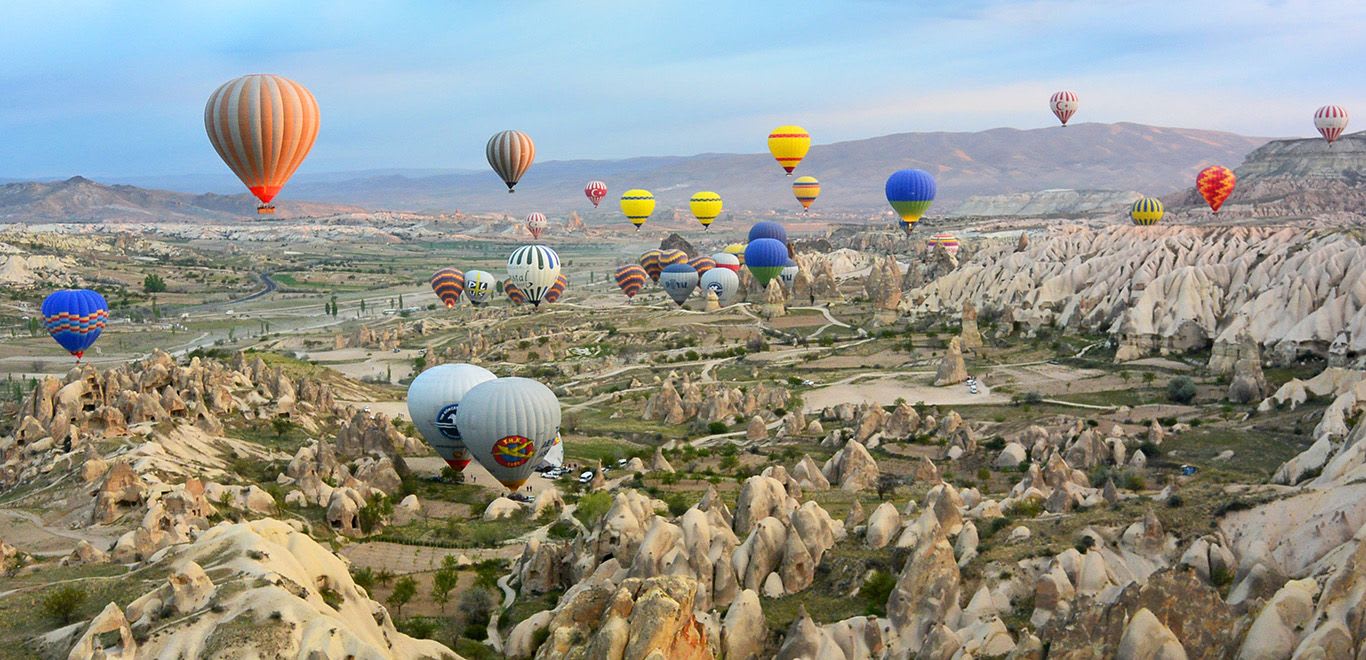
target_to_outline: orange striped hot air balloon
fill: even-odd
[[[677,249],[672,249],[668,250],[662,250],[659,258],[659,262],[661,266],[661,270],[671,265],[678,264],[687,263],[689,258],[685,251]]]
[[[718,267],[716,262],[712,257],[701,255],[691,259],[687,262],[694,268],[700,277],[713,268]]]
[[[809,176],[802,176],[793,181],[792,188],[794,195],[805,210],[809,210],[810,206],[815,202],[821,191],[820,183],[815,177]]]
[[[434,291],[448,309],[454,308],[464,291],[465,285],[465,277],[463,272],[453,267],[448,267],[437,270],[431,279],[431,285]]]
[[[1213,212],[1217,214],[1222,205],[1235,189],[1236,185],[1236,176],[1233,171],[1225,167],[1215,165],[1206,168],[1197,173],[1196,186],[1198,191],[1209,205]]]
[[[527,302],[526,294],[509,279],[504,281],[503,289],[508,298],[516,305],[520,305]]]
[[[492,136],[486,144],[486,157],[491,167],[505,183],[509,193],[513,193],[516,184],[534,162],[536,152],[533,140],[525,133],[515,130],[504,130]]]
[[[568,282],[567,274],[561,273],[557,277],[555,282],[546,292],[543,297],[543,301],[547,303],[555,303],[563,294],[567,288]]]
[[[615,272],[615,280],[622,291],[629,299],[634,297],[644,286],[648,276],[644,268],[637,264],[629,264],[618,268]]]
[[[660,274],[664,266],[660,262],[662,251],[658,249],[651,249],[642,254],[639,262],[653,282],[657,282]]]
[[[225,83],[212,93],[205,107],[205,127],[209,140],[226,164],[261,202],[257,213],[268,214],[275,212],[271,202],[305,159],[314,143],[319,129],[320,117],[317,101],[303,85],[280,76],[267,74],[251,74]]]

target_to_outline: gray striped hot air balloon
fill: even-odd
[[[495,374],[479,366],[468,364],[442,364],[423,371],[412,382],[408,390],[407,401],[410,418],[428,444],[457,472],[463,471],[471,460],[456,423],[456,413],[465,394],[478,385],[496,378]]]
[[[518,248],[508,257],[507,270],[509,278],[515,286],[525,294],[528,301],[537,306],[543,300],[547,291],[554,286],[560,273],[560,261],[556,252],[550,248],[542,245],[527,245]]]
[[[458,411],[456,420],[464,442],[473,456],[505,487],[515,491],[523,485],[542,458],[548,454],[559,432],[561,412],[558,400],[550,389],[539,381],[510,376],[481,383],[465,394]]]
[[[687,263],[680,263],[667,266],[660,275],[659,283],[668,295],[681,307],[698,284],[699,277],[695,268]]]
[[[699,285],[704,295],[708,291],[716,292],[719,304],[727,306],[733,303],[739,291],[739,278],[735,271],[724,268],[713,268],[701,276]]]
[[[509,194],[514,192],[514,187],[533,163],[535,156],[535,147],[531,138],[523,132],[514,130],[504,130],[491,137],[486,146],[486,157],[493,170],[497,173],[507,186]]]

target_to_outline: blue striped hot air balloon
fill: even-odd
[[[96,291],[85,289],[63,289],[54,292],[45,299],[41,307],[46,329],[56,342],[79,360],[96,341],[105,327],[108,319],[108,306],[104,298]]]
[[[904,229],[909,232],[930,207],[936,195],[937,189],[933,176],[923,170],[917,169],[904,169],[893,173],[888,179],[885,186],[886,199],[900,218]]]
[[[783,225],[772,221],[762,221],[753,225],[749,231],[748,238],[750,242],[763,238],[774,239],[783,243],[787,243],[787,233]]]
[[[1153,197],[1146,197],[1135,202],[1131,207],[1129,215],[1134,225],[1146,226],[1153,225],[1160,221],[1164,215],[1164,208],[1160,201]]]

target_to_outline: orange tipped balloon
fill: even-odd
[[[252,74],[224,83],[210,97],[205,108],[205,128],[211,143],[228,166],[261,202],[257,213],[266,214],[274,212],[271,202],[302,163],[313,145],[319,129],[320,117],[318,106],[312,94],[300,84],[277,75]]]
[[[1235,189],[1236,185],[1236,175],[1228,168],[1216,165],[1208,167],[1198,173],[1196,181],[1196,188],[1214,212],[1218,213],[1222,205]]]

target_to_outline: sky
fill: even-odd
[[[1047,98],[1060,88],[1078,92],[1082,107],[1073,121],[1131,122],[1230,131],[1259,136],[1313,136],[1312,113],[1320,104],[1337,103],[1366,116],[1366,3],[1358,0],[1160,2],[1029,0],[734,2],[535,2],[286,2],[274,1],[92,2],[10,3],[0,32],[0,178],[101,177],[227,173],[203,133],[203,104],[216,86],[245,73],[268,72],[290,77],[312,90],[323,113],[320,136],[300,174],[361,170],[483,168],[487,136],[506,128],[524,130],[536,140],[539,161],[763,151],[769,128],[789,122],[805,126],[818,144],[907,132],[1053,126]]]

